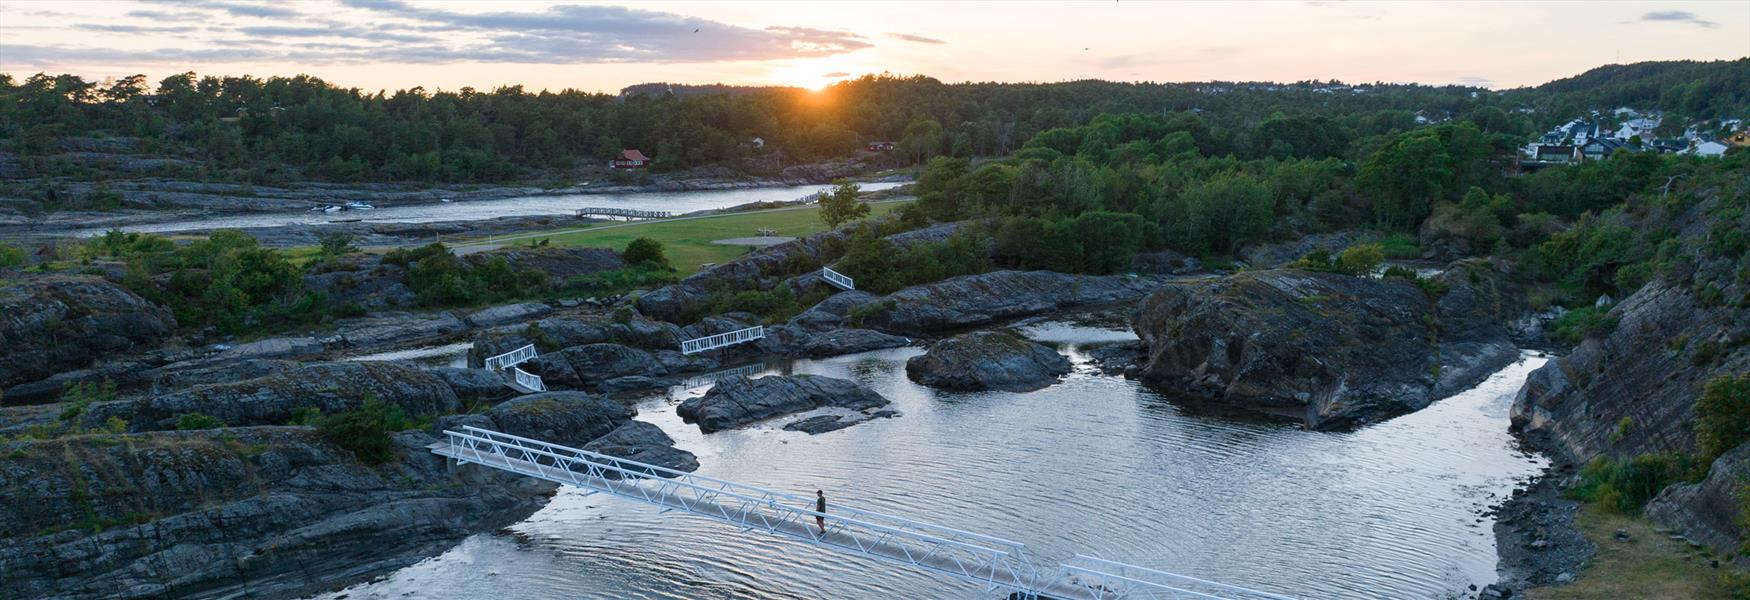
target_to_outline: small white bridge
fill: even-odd
[[[823,267],[821,272],[824,280],[830,284],[843,290],[849,291],[855,289],[854,280],[850,277],[835,271],[827,267]]]
[[[504,384],[519,392],[525,394],[543,392],[547,390],[541,377],[518,368],[516,366],[536,357],[539,353],[532,343],[511,351],[487,358],[482,362],[485,369],[504,375],[509,372]]]
[[[640,219],[657,219],[673,217],[673,213],[669,211],[660,211],[605,207],[588,207],[575,210],[576,218],[584,218],[594,216],[613,218],[623,218],[627,220]]]
[[[697,338],[682,341],[680,348],[682,354],[693,354],[709,350],[753,341],[764,338],[765,334],[763,326],[755,326],[714,335]]]
[[[473,427],[465,427],[460,431],[445,431],[446,441],[432,444],[428,449],[462,464],[474,464],[581,488],[590,494],[603,493],[660,507],[663,512],[680,511],[736,526],[744,533],[755,531],[856,555],[892,562],[977,583],[989,591],[1003,590],[1020,599],[1099,600],[1143,599],[1292,600],[1285,596],[1084,556],[1046,570],[1033,563],[1022,543],[836,504],[826,513],[814,512],[814,498],[780,492]]]

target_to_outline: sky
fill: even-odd
[[[512,84],[537,89],[614,92],[627,85],[650,82],[819,86],[868,73],[922,74],[946,81],[1046,82],[1093,78],[1126,81],[1303,81],[1454,83],[1500,89],[1544,83],[1609,63],[1681,59],[1708,60],[1750,57],[1750,0],[1711,2],[860,2],[646,2],[630,5],[567,2],[371,0],[297,0],[270,2],[235,0],[0,0],[0,71],[21,78],[39,72],[75,74],[93,80],[143,73],[152,81],[189,70],[204,75],[314,75],[333,83],[367,90],[493,88]]]

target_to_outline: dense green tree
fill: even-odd
[[[871,211],[870,207],[858,199],[860,188],[856,183],[840,180],[836,184],[834,189],[820,200],[820,218],[830,228],[836,228],[846,223],[867,217]]]

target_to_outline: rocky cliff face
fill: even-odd
[[[168,311],[117,285],[100,278],[80,276],[32,276],[25,276],[21,283],[0,288],[0,348],[0,388],[47,378],[60,372],[85,367],[102,357],[140,351],[154,346],[169,336],[176,327],[175,319]]]
[[[380,362],[307,363],[259,378],[206,385],[134,399],[93,404],[85,418],[88,427],[98,427],[112,416],[128,422],[133,431],[175,429],[182,414],[199,413],[218,418],[230,426],[275,425],[287,423],[298,409],[314,408],[328,414],[355,409],[372,399],[402,408],[409,417],[417,418],[459,412],[462,401],[444,379],[428,371],[396,363]]]
[[[1226,405],[1302,419],[1310,426],[1323,429],[1345,428],[1420,409],[1445,394],[1475,383],[1517,355],[1503,328],[1466,334],[1463,352],[1447,352],[1441,336],[1443,320],[1461,322],[1473,315],[1444,313],[1419,287],[1402,279],[1376,279],[1289,270],[1242,272],[1224,279],[1169,283],[1143,300],[1134,328],[1150,349],[1140,377],[1156,385]],[[1461,370],[1462,376],[1445,376],[1448,370]]]
[[[957,390],[987,390],[1030,391],[1045,387],[1057,381],[1058,376],[1068,373],[1071,368],[1069,360],[1051,348],[1000,331],[980,331],[957,336],[932,344],[925,354],[913,357],[906,362],[906,373],[914,380],[928,386]]]

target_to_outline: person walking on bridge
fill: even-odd
[[[826,499],[823,491],[817,489],[817,499],[815,508],[815,512],[820,513],[816,515],[817,526],[823,536],[826,532],[824,514],[827,510]]]

